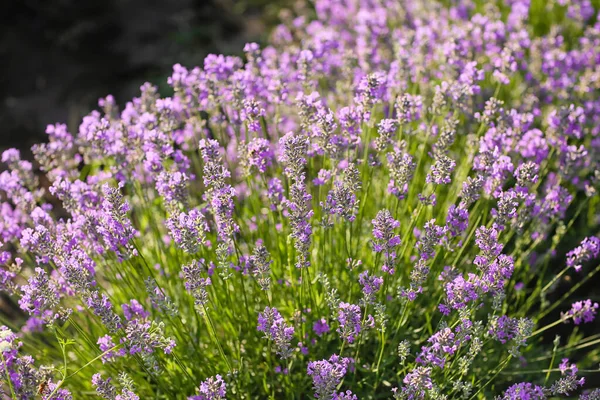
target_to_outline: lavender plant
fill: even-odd
[[[60,123],[47,128],[48,142],[33,146],[34,164],[23,159],[13,148],[2,153],[0,247],[0,289],[7,307],[19,308],[24,318],[0,314],[0,391],[3,398],[28,399],[238,399],[541,399],[572,397],[600,400],[599,333],[594,331],[599,298],[585,294],[600,269],[600,23],[591,0],[511,1],[314,0],[314,5],[283,15],[267,46],[246,44],[243,57],[208,55],[202,68],[175,65],[168,81],[173,95],[163,98],[150,83],[120,111],[111,95],[83,120],[75,134]]]

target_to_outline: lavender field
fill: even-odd
[[[365,399],[429,400],[476,399],[517,400],[563,399],[600,400],[600,326],[595,318],[599,308],[600,236],[600,25],[597,3],[587,0],[444,0],[313,0],[284,12],[266,44],[247,43],[238,56],[210,54],[200,66],[174,64],[166,91],[148,82],[130,102],[107,94],[74,130],[59,122],[46,128],[47,140],[32,147],[32,161],[13,148],[2,152],[0,180],[0,292],[15,312],[0,311],[0,399],[299,399],[342,400]]]

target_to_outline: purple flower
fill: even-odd
[[[176,344],[173,339],[164,335],[164,327],[163,323],[152,322],[145,320],[134,319],[129,321],[125,329],[125,337],[120,340],[130,355],[140,354],[143,355],[144,363],[150,368],[156,370],[159,368],[155,353],[156,349],[162,349],[164,354],[170,354]]]
[[[512,220],[517,217],[517,209],[519,205],[517,192],[510,190],[501,192],[498,196],[497,207],[492,209],[491,213],[496,219],[495,223],[498,229],[504,229],[504,225]]]
[[[423,107],[423,103],[421,95],[412,95],[406,93],[399,97],[395,104],[396,111],[398,120],[401,124],[405,124],[409,122],[420,120]]]
[[[518,383],[511,386],[506,390],[500,400],[545,400],[547,397],[542,387],[526,382]]]
[[[177,171],[172,173],[167,171],[163,171],[157,176],[156,185],[157,192],[164,198],[167,203],[178,202],[186,206],[188,203],[188,187],[189,177],[184,173]]]
[[[373,227],[372,233],[374,238],[372,243],[373,249],[376,253],[382,252],[386,260],[383,269],[393,274],[394,269],[394,262],[396,258],[396,249],[401,243],[400,236],[396,234],[395,230],[400,227],[400,223],[394,219],[389,211],[384,209],[378,212],[376,216],[372,221]]]
[[[191,293],[194,298],[194,303],[199,312],[204,313],[204,307],[208,300],[207,287],[212,284],[210,277],[202,277],[202,272],[206,269],[203,263],[203,259],[199,261],[194,261],[189,264],[182,267],[182,274],[185,281],[185,288]]]
[[[368,271],[363,271],[359,276],[359,282],[362,287],[362,290],[365,304],[372,304],[375,300],[375,295],[381,287],[383,283],[383,278],[378,276],[369,276]]]
[[[93,291],[87,298],[87,305],[93,312],[97,316],[101,319],[103,325],[112,333],[114,333],[122,327],[122,323],[120,318],[113,310],[112,304],[107,295],[103,293],[101,294],[97,291]]]
[[[439,367],[443,369],[445,364],[446,357],[454,355],[460,345],[460,341],[455,335],[450,328],[444,328],[436,333],[427,340],[431,345],[421,347],[421,353],[417,356],[416,361],[421,364],[427,366],[431,364]]]
[[[208,378],[200,384],[199,391],[199,395],[193,396],[188,397],[188,400],[221,400],[226,398],[226,389],[227,385],[219,374]]]
[[[20,308],[32,315],[41,316],[45,310],[51,310],[59,304],[60,298],[56,285],[54,283],[43,269],[39,268],[35,268],[35,274],[28,279],[28,284],[20,287],[23,294],[19,302]]]
[[[349,390],[348,390],[344,392],[334,393],[332,397],[332,400],[358,400],[358,397]]]
[[[588,390],[584,391],[584,392],[579,398],[579,400],[595,400],[600,399],[600,389],[595,389],[590,391]]]
[[[271,203],[270,207],[272,211],[276,211],[284,201],[284,191],[281,180],[277,178],[273,178],[269,180],[268,185],[267,197]]]
[[[429,173],[426,177],[426,182],[431,183],[438,185],[447,184],[451,182],[451,175],[457,163],[454,160],[443,154],[440,154],[435,160],[433,165],[432,165]]]
[[[265,246],[260,243],[255,248],[252,255],[249,259],[249,263],[252,275],[254,276],[262,290],[268,290],[270,286],[271,282],[270,274],[271,270],[270,265],[274,262],[270,259],[270,255]]]
[[[313,185],[318,186],[324,185],[330,178],[331,180],[331,171],[325,169],[321,169],[318,174],[318,177],[313,179]]]
[[[568,358],[564,358],[560,361],[562,362],[559,364],[559,369],[562,375],[576,375],[578,371],[576,364],[572,363],[570,364]]]
[[[92,376],[92,385],[96,388],[96,392],[101,398],[112,400],[116,399],[117,393],[116,389],[111,382],[111,378],[103,379],[100,373],[97,373]]]
[[[276,308],[266,307],[263,312],[259,313],[257,330],[262,332],[265,334],[265,338],[272,340],[275,345],[277,354],[283,359],[289,358],[292,354],[291,342],[294,332],[294,328],[287,324],[279,312]]]
[[[106,184],[101,188],[104,195],[102,203],[102,209],[97,216],[99,224],[97,230],[103,240],[106,249],[114,251],[121,260],[126,259],[138,253],[130,242],[137,233],[127,215],[130,210],[129,204],[123,200],[123,196],[120,192],[120,188],[115,188]]]
[[[446,226],[449,232],[453,236],[458,236],[465,232],[468,226],[469,215],[468,211],[460,206],[458,208],[453,204],[449,206],[448,212]]]
[[[538,164],[548,156],[549,150],[549,146],[542,132],[538,129],[533,129],[526,132],[517,144],[517,149],[521,154],[525,158],[533,159]]]
[[[170,216],[165,223],[170,232],[170,233],[174,240],[186,253],[193,254],[197,252],[200,245],[204,243],[205,239],[205,233],[208,229],[208,227],[203,214],[197,209],[193,209],[188,212],[189,213],[177,211],[176,214]]]
[[[394,137],[397,131],[398,127],[398,121],[394,119],[382,119],[377,126],[377,131],[379,135],[375,141],[375,147],[377,151],[384,151],[388,146],[394,142]]]
[[[418,366],[404,377],[403,381],[404,385],[400,388],[399,392],[397,388],[393,389],[395,399],[422,400],[426,398],[427,392],[433,389],[433,383],[431,377],[432,368],[430,367]]]
[[[387,154],[388,165],[390,173],[390,180],[388,186],[388,191],[399,199],[404,199],[408,192],[409,185],[412,179],[416,165],[413,156],[407,153],[402,152],[399,148],[395,147],[393,152]]]
[[[498,242],[498,231],[492,227],[493,228],[488,228],[481,226],[476,230],[475,235],[476,238],[475,242],[482,254],[482,258],[483,256],[487,262],[491,262],[494,258],[498,256],[502,250],[503,246]]]
[[[479,280],[477,276],[473,274],[468,274],[468,279],[466,280],[461,274],[445,285],[446,295],[446,304],[440,304],[440,311],[447,315],[450,311],[449,307],[453,309],[458,310],[465,308],[469,303],[479,298]]]
[[[514,318],[511,318],[505,315],[491,321],[491,325],[488,333],[497,340],[504,344],[516,337],[518,333],[518,320]]]
[[[225,181],[231,175],[222,163],[221,150],[217,140],[208,139],[202,139],[199,143],[199,148],[204,161],[204,183],[207,188],[212,212],[216,222],[219,239],[225,243],[229,243],[232,239],[233,234],[239,230],[238,225],[232,220],[234,206],[233,199],[236,191]]]
[[[135,317],[135,318],[139,318],[143,319],[149,317],[150,314],[144,310],[143,306],[136,300],[132,299],[129,304],[122,304],[122,308],[125,319],[128,321]]]
[[[325,203],[321,202],[325,214],[333,216],[338,216],[350,222],[355,220],[358,207],[358,201],[355,193],[351,185],[339,180],[334,182],[333,188],[329,192]]]
[[[318,336],[322,336],[324,334],[329,332],[330,328],[327,322],[324,318],[323,318],[314,322],[313,326],[313,330]]]
[[[296,176],[290,190],[290,198],[283,201],[287,209],[292,231],[290,236],[294,239],[294,246],[296,250],[296,268],[304,268],[310,266],[310,250],[312,231],[312,227],[310,221],[314,213],[311,207],[311,202],[312,196],[308,193],[307,188],[304,182],[304,174]]]
[[[567,266],[574,268],[578,272],[580,272],[582,268],[582,264],[586,262],[597,258],[600,254],[600,238],[593,236],[584,239],[579,246],[567,253]]]
[[[433,258],[435,254],[435,248],[443,242],[448,229],[444,225],[444,227],[436,225],[434,219],[428,221],[425,225],[418,242],[417,243],[417,247],[419,251],[420,257],[426,260]]]
[[[334,354],[327,360],[313,361],[308,363],[307,374],[312,378],[313,384],[313,388],[315,392],[315,398],[324,399],[332,399],[338,385],[342,380],[351,366],[353,362],[350,358],[343,358]]]
[[[336,331],[341,335],[342,339],[347,341],[352,344],[361,331],[361,311],[359,306],[357,305],[341,302],[338,309],[338,321],[340,325]]]
[[[126,355],[126,350],[122,347],[118,349],[112,349],[116,347],[114,341],[113,343],[113,339],[110,335],[106,335],[98,338],[97,343],[101,352],[106,353],[101,358],[103,363],[108,362],[116,361],[116,357],[121,357]]]
[[[251,168],[255,168],[261,173],[265,173],[267,169],[273,164],[274,153],[271,147],[271,143],[267,140],[263,138],[255,138],[249,142],[247,148],[248,166]]]
[[[46,385],[42,394],[42,400],[49,400],[51,399],[56,400],[72,400],[73,398],[71,394],[68,389],[58,387],[58,383],[56,383],[51,380],[49,380]],[[49,395],[52,394],[52,396]]]
[[[588,323],[594,320],[599,306],[598,303],[593,303],[590,299],[582,301],[574,302],[571,308],[568,312],[562,314],[562,318],[566,323],[569,319],[573,319],[573,322],[577,325],[584,323]]]
[[[285,167],[285,174],[291,178],[294,178],[301,175],[303,168],[307,161],[306,158],[306,154],[308,150],[308,141],[306,137],[294,134],[293,132],[289,132],[279,140],[279,145],[281,152],[280,160]]]
[[[260,118],[264,116],[266,113],[265,111],[256,100],[252,99],[245,99],[243,102],[243,107],[240,114],[241,120],[246,122],[248,125],[248,130],[252,132],[259,132],[261,129]]]

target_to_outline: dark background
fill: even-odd
[[[203,58],[209,53],[239,54],[247,41],[264,42],[270,27],[276,23],[278,11],[291,1],[281,0],[4,0],[0,6],[0,151],[10,147],[16,147],[27,152],[31,145],[44,140],[45,125],[57,122],[67,123],[72,133],[76,133],[81,118],[97,106],[97,99],[111,93],[121,105],[138,94],[140,85],[147,81],[164,87],[173,64],[178,63],[188,67],[202,65]]]

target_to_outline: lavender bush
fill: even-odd
[[[35,164],[25,161],[14,148],[1,154],[8,169],[0,174],[2,204],[0,289],[29,316],[25,323],[3,317],[0,332],[0,388],[3,398],[203,399],[309,398],[328,399],[544,399],[577,396],[581,399],[598,399],[600,334],[588,330],[598,311],[597,298],[586,298],[584,285],[600,270],[599,206],[600,154],[600,23],[590,0],[474,2],[470,1],[316,0],[313,8],[300,8],[296,17],[284,14],[267,47],[247,44],[243,58],[210,54],[200,69],[175,65],[168,81],[174,95],[162,98],[150,83],[120,111],[111,95],[83,120],[76,135],[60,124],[47,127],[48,142],[34,146]]]

